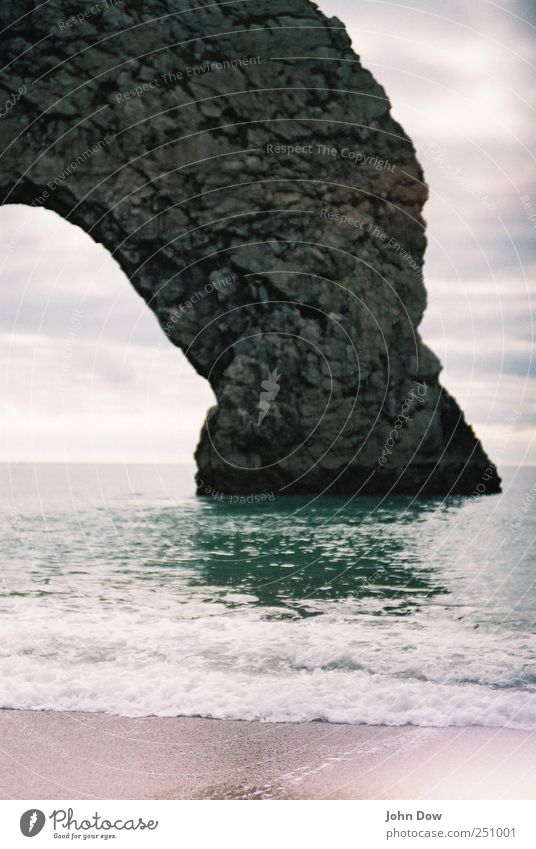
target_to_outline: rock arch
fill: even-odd
[[[34,5],[26,0],[12,0],[1,7],[3,112],[0,122],[0,196],[3,202],[47,206],[80,226],[109,249],[169,336],[213,387],[219,404],[208,413],[196,454],[199,492],[345,492],[470,493],[482,482],[486,492],[499,491],[499,477],[453,398],[439,384],[440,365],[417,332],[427,300],[421,271],[426,241],[421,213],[428,191],[411,141],[391,116],[386,93],[360,64],[341,22],[324,16],[309,0],[246,0],[216,4],[197,3],[180,11],[168,0],[150,5],[101,2],[73,16],[69,0]]]

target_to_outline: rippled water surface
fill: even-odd
[[[536,470],[506,471],[504,495],[473,499],[458,497],[413,500],[407,497],[311,500],[292,496],[250,506],[192,496],[192,468],[177,466],[36,466],[20,464],[1,467],[2,531],[2,590],[0,604],[0,707],[103,711],[132,715],[193,715],[278,721],[323,719],[337,722],[434,725],[484,725],[536,729],[535,594]]]

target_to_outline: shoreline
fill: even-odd
[[[2,752],[0,795],[2,799],[472,799],[534,799],[536,792],[536,732],[476,726],[439,728],[435,727],[330,724],[325,722],[285,723],[181,717],[153,717],[131,718],[99,713],[4,710],[0,711],[0,745]]]

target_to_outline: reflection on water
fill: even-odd
[[[209,603],[244,604],[306,616],[323,612],[323,603],[353,599],[355,613],[402,615],[439,604],[478,621],[510,621],[515,628],[532,623],[534,595],[531,565],[535,526],[532,512],[522,510],[534,474],[530,469],[502,495],[473,500],[462,497],[414,499],[408,497],[312,498],[285,496],[265,504],[243,505],[190,496],[191,478],[177,467],[95,467],[27,466],[3,467],[4,526],[3,536],[5,594],[15,596],[31,592],[72,594],[77,584],[102,585],[104,602],[107,587],[121,589],[125,599],[136,594],[138,583],[181,596],[191,592]]]
[[[405,616],[429,598],[447,591],[430,562],[423,563],[419,556],[419,529],[433,513],[435,504],[429,502],[411,503],[410,499],[394,498],[381,504],[378,498],[363,498],[348,505],[341,499],[323,498],[310,505],[309,500],[289,495],[274,505],[245,507],[209,502],[202,505],[203,519],[196,523],[191,543],[198,556],[199,573],[194,580],[201,579],[213,587],[220,587],[254,596],[258,605],[269,607],[287,607],[304,615],[322,612],[320,601],[342,599],[373,599],[384,604],[374,606],[374,614],[389,613]],[[455,510],[453,504],[444,510]]]

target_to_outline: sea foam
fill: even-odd
[[[79,612],[67,612],[52,621],[37,611],[30,627],[21,621],[4,621],[0,629],[0,705],[4,708],[97,711],[133,716],[194,716],[279,722],[322,720],[340,723],[435,726],[475,725],[524,729],[536,729],[536,701],[533,666],[534,638],[483,632],[418,617],[401,629],[399,620],[352,619],[348,605],[333,605],[331,612],[301,620],[267,619],[264,611],[244,605],[231,612],[220,605],[202,605],[189,602],[172,616],[173,604],[162,605],[158,617],[154,611],[89,611],[82,621]]]

